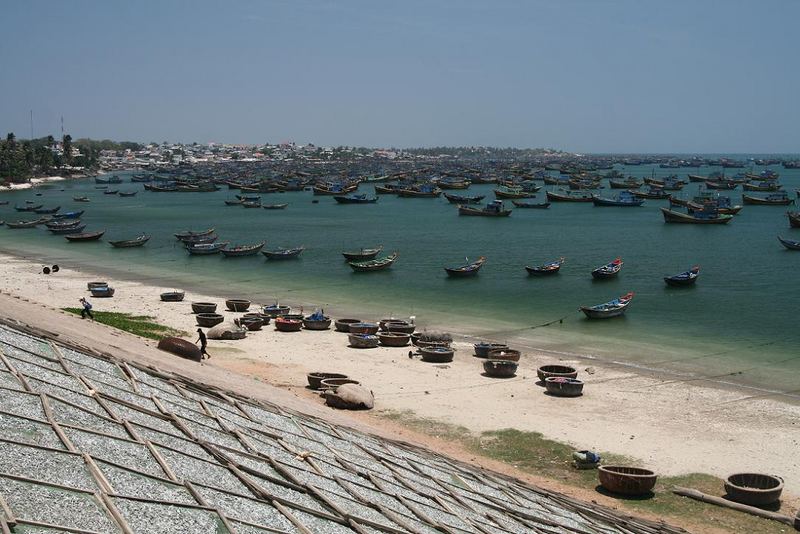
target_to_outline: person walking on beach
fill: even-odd
[[[92,304],[88,302],[83,296],[80,300],[81,304],[82,304],[81,317],[84,320],[87,315],[90,319],[94,320],[91,310],[92,310]]]
[[[200,342],[200,346],[201,356],[205,356],[205,358],[210,358],[210,354],[208,354],[206,349],[207,347],[207,339],[205,334],[200,327],[197,330],[199,337],[196,342]]]

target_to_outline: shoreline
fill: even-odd
[[[721,383],[698,383],[600,360],[545,353],[524,348],[517,378],[502,380],[481,377],[480,361],[471,356],[471,344],[465,335],[455,335],[456,357],[452,363],[438,366],[407,358],[409,348],[358,350],[347,348],[346,335],[330,331],[278,334],[270,326],[239,341],[209,341],[210,365],[245,374],[313,400],[316,396],[305,388],[305,373],[320,370],[342,372],[361,381],[376,394],[376,413],[365,417],[380,420],[380,412],[411,412],[416,416],[463,426],[476,433],[510,428],[542,433],[546,438],[633,458],[635,462],[667,475],[706,472],[722,477],[737,471],[759,470],[784,476],[788,493],[800,494],[800,464],[784,452],[800,445],[787,431],[800,422],[800,405]],[[63,268],[57,275],[40,275],[42,263],[30,257],[4,256],[0,272],[2,291],[56,308],[75,306],[79,297],[87,295],[85,282],[103,277],[118,290],[113,299],[92,299],[96,310],[154,316],[156,322],[191,333],[196,327],[188,302],[198,300],[220,301],[219,291],[198,293],[186,287],[186,299],[180,303],[160,303],[158,294],[173,287],[127,280],[122,276],[97,276],[97,270]],[[579,369],[586,384],[586,395],[576,399],[549,398],[534,381],[536,366],[558,359]],[[224,312],[228,318],[241,315]]]

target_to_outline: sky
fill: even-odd
[[[95,0],[51,1],[4,1],[0,18],[0,130],[30,138],[32,110],[34,136],[60,135],[60,116],[72,138],[84,137],[139,141],[210,142],[255,144],[285,142],[382,147],[460,146],[547,147],[579,152],[800,153],[800,1],[690,0],[484,0],[322,1]]]

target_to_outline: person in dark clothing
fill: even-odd
[[[83,320],[88,315],[89,318],[93,320],[94,318],[91,312],[92,306],[85,298],[81,298],[80,301],[82,305],[81,316]]]
[[[207,358],[210,358],[210,354],[208,354],[206,350],[207,346],[207,339],[205,333],[199,327],[197,330],[199,336],[196,342],[200,342],[200,347],[201,355],[203,355]]]

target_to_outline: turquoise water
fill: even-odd
[[[244,209],[222,203],[236,192],[225,189],[215,193],[141,193],[128,199],[103,194],[90,179],[50,184],[37,190],[2,193],[11,204],[0,207],[0,219],[13,220],[29,216],[14,212],[13,205],[31,199],[66,210],[86,208],[87,231],[106,228],[105,240],[130,238],[144,231],[154,236],[143,249],[113,250],[106,241],[76,244],[43,230],[0,230],[0,247],[45,257],[66,266],[78,265],[177,287],[190,287],[268,302],[278,299],[340,312],[417,317],[422,324],[442,325],[551,350],[590,354],[603,359],[674,370],[789,391],[800,390],[796,310],[800,253],[786,251],[775,238],[779,234],[800,240],[800,231],[789,229],[784,207],[748,206],[727,226],[666,225],[658,208],[669,203],[650,199],[640,208],[597,208],[589,204],[554,203],[549,210],[515,209],[510,219],[458,217],[456,207],[441,199],[403,199],[385,195],[374,205],[337,205],[331,197],[315,197],[309,192],[263,195],[265,203],[289,202],[287,210]],[[269,262],[262,256],[242,258],[190,257],[171,235],[178,230],[215,227],[222,240],[245,244],[266,240],[268,247],[305,245],[307,249],[298,261]],[[379,244],[401,256],[391,270],[357,275],[342,260],[340,251]],[[588,322],[576,308],[602,302],[632,290],[637,296],[624,319]],[[477,278],[449,279],[441,268],[483,255],[489,259]],[[692,289],[667,289],[661,277],[679,272],[697,263],[703,267],[698,284]],[[592,281],[590,270],[619,256],[626,261],[622,272],[615,281]],[[559,275],[547,278],[528,278],[524,268],[560,257],[567,259]],[[800,189],[800,171],[776,168],[787,190]],[[654,170],[656,174],[707,174],[715,168]],[[650,177],[652,166],[626,167],[623,172]],[[472,186],[468,194],[491,193],[492,185]],[[92,203],[72,202],[73,195],[90,195]],[[120,190],[142,189],[141,184],[124,183]],[[681,195],[693,194],[699,185],[690,183]],[[738,204],[741,191],[728,192]],[[549,327],[529,328],[563,318]]]

